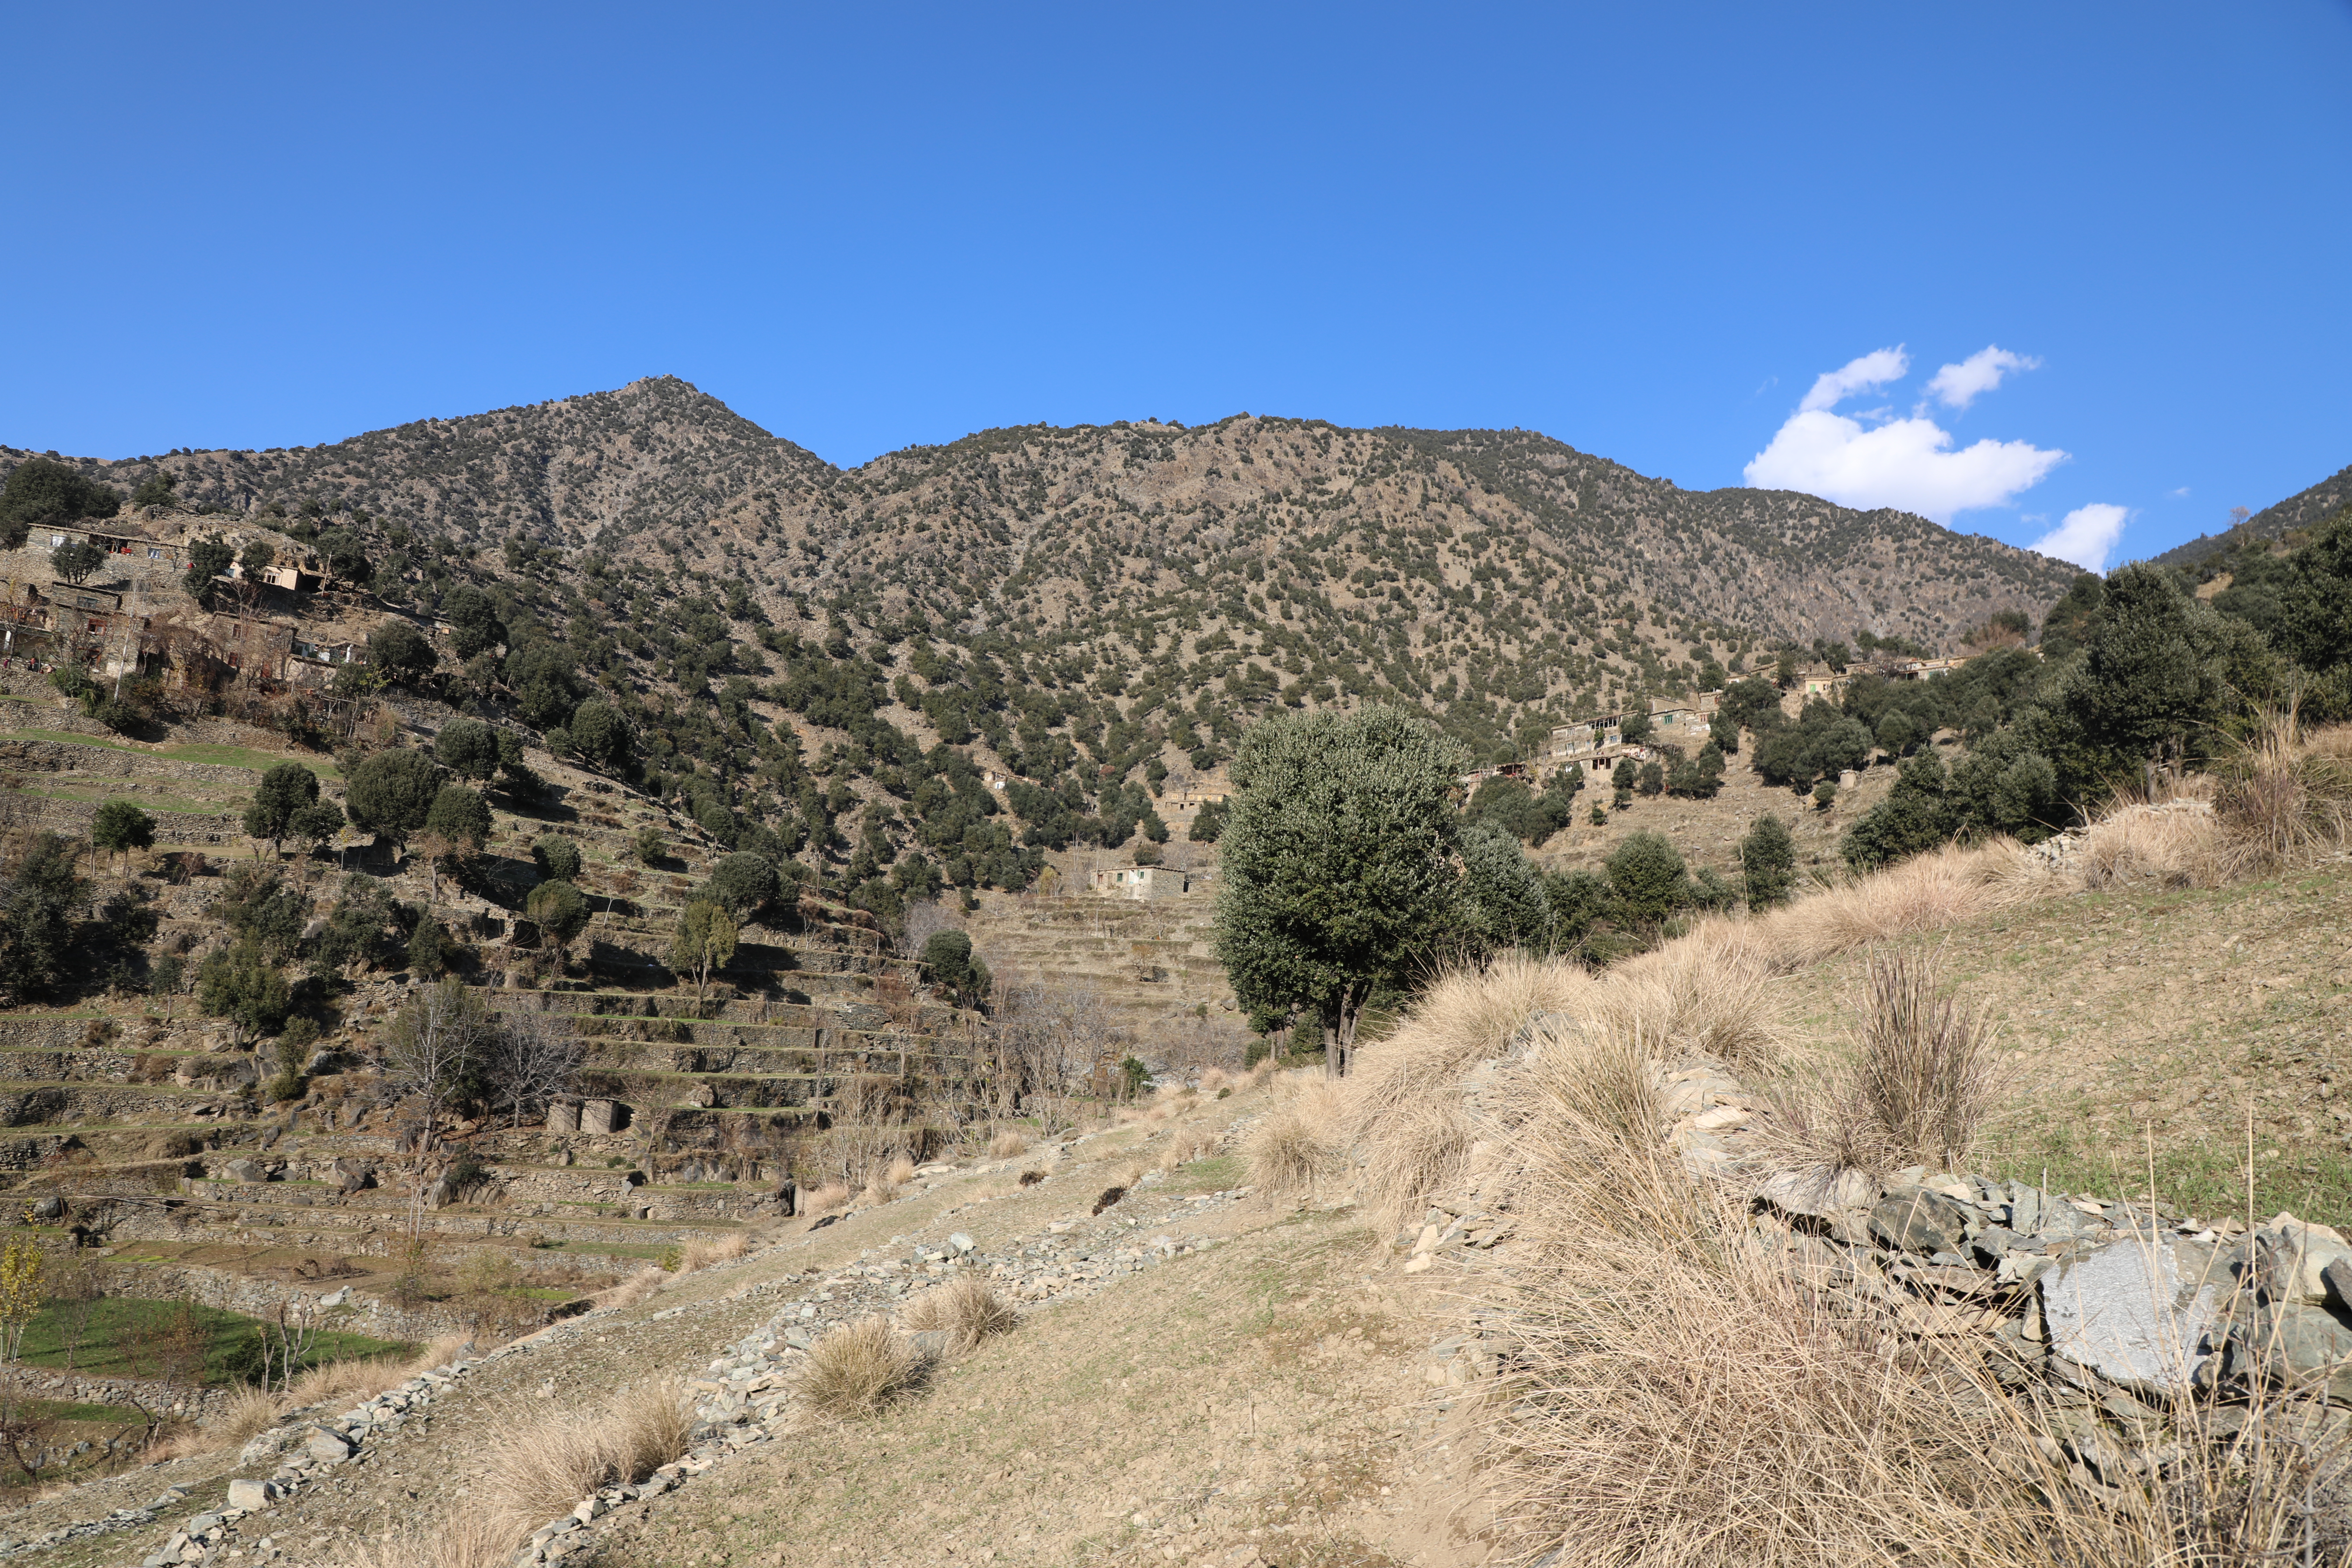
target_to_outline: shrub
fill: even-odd
[[[393,749],[370,755],[351,774],[346,794],[347,808],[353,826],[398,843],[425,826],[440,790],[437,768],[424,752],[406,749]]]
[[[1739,852],[1746,900],[1751,910],[1768,909],[1787,901],[1794,873],[1794,845],[1785,826],[1769,815],[1759,817],[1741,841]]]
[[[537,839],[530,847],[533,863],[543,879],[576,882],[582,865],[580,851],[569,839],[554,835],[545,835]]]
[[[1612,853],[1606,863],[1607,877],[1624,919],[1632,924],[1652,926],[1663,921],[1667,913],[1687,901],[1688,892],[1685,862],[1679,852],[1662,835],[1647,831],[1633,833]]]
[[[814,1342],[799,1374],[795,1389],[802,1410],[814,1419],[849,1420],[871,1415],[919,1389],[926,1374],[925,1363],[900,1338],[887,1318],[872,1317],[837,1328]]]

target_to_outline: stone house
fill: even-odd
[[[1118,867],[1095,869],[1089,875],[1089,891],[1098,896],[1146,900],[1178,897],[1189,889],[1190,879],[1188,872],[1163,866],[1160,867]]]

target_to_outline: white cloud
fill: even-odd
[[[1889,419],[1882,409],[1862,416],[1872,424],[1832,412],[1836,403],[1855,393],[1885,385],[1907,374],[1908,357],[1900,346],[1873,352],[1818,378],[1800,406],[1743,471],[1748,486],[1806,491],[1853,507],[1905,509],[1946,524],[1959,511],[2002,505],[2038,481],[2069,455],[2022,442],[1982,440],[1955,451],[1952,435],[1921,414]],[[1937,381],[1974,374],[1981,384],[1965,393],[1969,398],[1997,384],[2006,366],[1969,373],[1986,354],[1979,354],[1961,366],[1944,366]]]
[[[2167,492],[2169,498],[2176,499],[2186,499],[2190,493],[2189,487],[2181,487]]]
[[[2073,563],[2091,572],[2102,572],[2131,514],[2125,507],[2109,503],[2091,503],[2068,512],[2056,528],[2028,547],[2039,552]]]
[[[1958,363],[1945,363],[1928,384],[1927,393],[1954,410],[1965,410],[1980,395],[1997,389],[2008,373],[2039,368],[2042,362],[1990,345]]]
[[[1903,346],[1897,345],[1858,357],[1839,370],[1821,374],[1800,405],[1801,412],[1827,409],[1856,392],[1873,389],[1901,379],[1907,373],[1909,362]]]

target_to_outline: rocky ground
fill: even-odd
[[[618,1564],[756,1563],[929,1563],[977,1560],[1346,1563],[1478,1562],[1461,1437],[1461,1384],[1494,1369],[1492,1354],[1455,1331],[1420,1267],[1370,1235],[1350,1207],[1297,1210],[1251,1194],[1229,1153],[1158,1169],[1170,1133],[1148,1122],[931,1178],[921,1191],[685,1278],[637,1307],[600,1311],[415,1382],[356,1410],[320,1411],[298,1436],[74,1488],[0,1522],[1,1549],[64,1565],[181,1562],[336,1565],[391,1527],[466,1507],[490,1445],[529,1415],[596,1403],[635,1380],[671,1375],[689,1382],[698,1407],[694,1453],[650,1487],[609,1495],[594,1523],[546,1535],[544,1555]],[[929,1281],[977,1270],[1024,1308],[1015,1331],[937,1365],[921,1393],[869,1422],[823,1424],[797,1410],[789,1391],[803,1346],[833,1324],[895,1308]],[[1262,1100],[1259,1090],[1205,1105],[1192,1120],[1222,1136]],[[1098,1215],[1091,1211],[1109,1186],[1130,1190]]]

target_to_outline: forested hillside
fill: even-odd
[[[1867,633],[1942,648],[1997,616],[2036,623],[2074,575],[2064,564],[1895,512],[1857,513],[1806,496],[1741,489],[1691,493],[1527,431],[1363,430],[1244,415],[1192,429],[1168,423],[1000,429],[837,470],[677,380],[659,377],[614,392],[375,432],[326,447],[67,460],[85,477],[199,512],[361,547],[385,605],[435,629],[428,655],[379,659],[371,677],[430,690],[466,709],[530,726],[569,752],[691,805],[716,837],[761,847],[878,906],[937,884],[1024,886],[1046,847],[1165,835],[1154,802],[1172,776],[1217,769],[1254,713],[1386,700],[1423,710],[1480,757],[1526,753],[1565,720],[1734,678],[1790,647],[1820,647]]]

